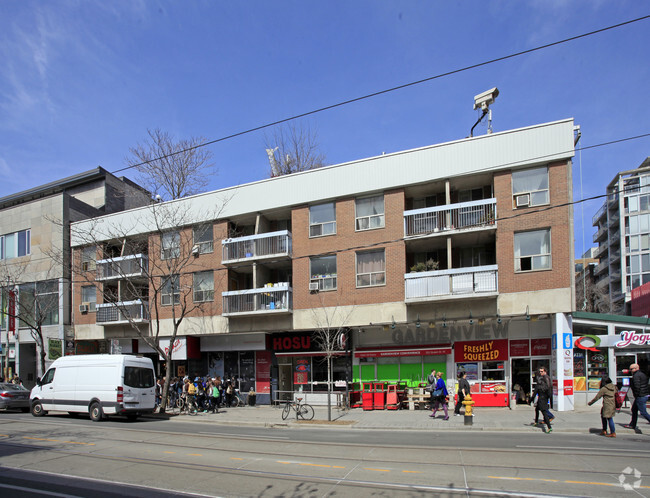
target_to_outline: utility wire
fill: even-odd
[[[353,103],[438,79],[510,59],[583,38],[598,34],[644,20],[650,19],[650,15],[644,16],[606,27],[525,50],[456,69],[429,77],[354,98],[282,119],[199,144],[162,156],[112,171],[114,174],[151,163],[155,161],[164,159],[202,147],[214,144],[281,124]]]

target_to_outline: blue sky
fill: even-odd
[[[0,10],[0,197],[99,166],[114,171],[124,167],[129,147],[145,139],[147,128],[160,128],[181,137],[201,136],[213,140],[304,112],[482,62],[650,14],[648,2],[576,0],[426,2],[422,1],[190,1],[64,1],[2,0]],[[316,114],[303,121],[318,133],[320,145],[330,164],[464,138],[478,117],[472,109],[474,95],[497,85],[501,93],[493,107],[493,129],[499,131],[572,117],[582,130],[582,147],[650,133],[647,104],[650,72],[650,19],[624,27]],[[578,152],[574,165],[574,199],[601,194],[617,171],[637,167],[650,153],[650,137]],[[210,146],[218,172],[210,181],[211,190],[253,181],[269,176],[263,130]],[[602,200],[575,207],[576,253],[592,245],[591,219]],[[486,133],[480,124],[474,134]]]

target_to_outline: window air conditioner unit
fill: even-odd
[[[530,202],[530,194],[524,194],[516,197],[516,206],[518,207],[522,207],[529,206]]]
[[[79,311],[82,313],[88,313],[89,309],[89,303],[84,303],[80,305],[79,306]]]
[[[198,244],[195,244],[192,248],[192,250],[191,251],[194,256],[198,256],[200,252],[200,248]]]
[[[309,291],[311,292],[320,290],[319,289],[319,283],[317,282],[310,282],[309,285]]]

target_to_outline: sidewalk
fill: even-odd
[[[455,417],[451,408],[449,420],[443,421],[444,413],[440,410],[435,419],[430,418],[430,410],[381,410],[365,411],[359,408],[352,409],[347,412],[332,408],[329,422],[327,407],[316,406],[313,421],[295,421],[295,413],[283,422],[280,408],[265,405],[221,409],[218,414],[200,413],[195,416],[172,413],[161,415],[155,414],[154,417],[164,417],[174,421],[202,422],[221,425],[305,428],[313,427],[349,430],[353,429],[378,430],[444,430],[459,431],[472,430],[495,431],[542,432],[542,424],[538,427],[530,426],[534,418],[534,408],[520,404],[514,411],[507,408],[475,408],[472,426],[464,425],[464,416]],[[601,433],[600,405],[591,407],[582,407],[570,412],[559,412],[554,410],[553,432],[574,433]],[[634,435],[635,431],[622,427],[630,422],[630,408],[624,408],[614,417],[618,435]],[[640,417],[638,434],[650,435],[650,426]]]

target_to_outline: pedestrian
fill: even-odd
[[[646,404],[650,393],[648,385],[648,376],[640,370],[638,364],[633,364],[629,366],[632,373],[631,385],[633,394],[635,399],[631,409],[631,422],[623,426],[626,428],[637,430],[637,421],[639,412],[650,423],[650,416],[647,412]]]
[[[213,377],[211,385],[211,399],[212,413],[218,413],[219,400],[220,396],[219,386],[217,383],[217,379]]]
[[[470,386],[468,381],[466,380],[464,371],[460,371],[458,374],[458,399],[454,411],[454,416],[460,416],[460,409],[463,405],[462,403],[465,398],[470,392]]]
[[[539,414],[542,413],[543,419],[547,427],[547,433],[552,433],[552,428],[551,423],[554,418],[548,408],[549,404],[550,388],[549,384],[544,377],[545,373],[545,368],[541,367],[538,371],[536,388],[532,396],[535,408],[535,418],[532,425],[537,426],[539,423]]]
[[[600,435],[616,438],[615,426],[613,418],[616,412],[615,397],[617,394],[617,389],[610,378],[607,377],[602,380],[600,389],[596,395],[588,404],[590,406],[595,403],[598,399],[602,398],[603,402],[601,412],[602,430]],[[610,433],[607,433],[607,425],[609,425]]]
[[[161,403],[162,395],[162,381],[159,377],[156,382],[155,391],[155,409],[159,409]]]
[[[436,381],[435,388],[432,392],[432,404],[433,408],[430,417],[435,418],[435,415],[440,405],[441,405],[444,411],[445,415],[444,420],[448,420],[449,418],[447,403],[448,403],[448,393],[444,379],[442,378],[443,374],[442,372],[438,372]]]
[[[226,394],[226,398],[225,403],[226,403],[226,407],[230,407],[232,404],[233,394],[234,390],[233,385],[229,379],[227,382],[226,380],[226,386],[225,390]]]

